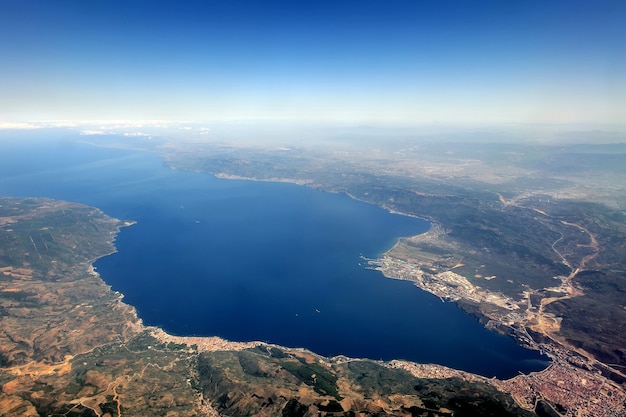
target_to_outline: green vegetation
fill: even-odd
[[[338,400],[342,399],[339,395],[336,384],[337,377],[334,375],[327,369],[316,363],[309,364],[301,360],[297,362],[286,360],[280,362],[280,365],[307,385],[313,386],[315,391],[323,395],[330,395],[334,397]]]
[[[485,383],[466,382],[457,378],[445,379],[419,379],[402,370],[391,369],[369,360],[350,361],[345,363],[334,363],[307,352],[284,350],[278,359],[275,355],[277,348],[267,349],[261,347],[237,352],[206,352],[199,356],[199,381],[204,393],[217,401],[219,411],[225,415],[240,415],[244,414],[296,416],[311,415],[335,415],[348,416],[376,410],[377,415],[420,415],[424,412],[434,416],[448,416],[452,414],[464,416],[531,416],[535,415],[519,408],[510,396]],[[302,387],[309,387],[308,392]]]

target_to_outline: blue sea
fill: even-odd
[[[291,184],[218,179],[206,174],[178,171],[166,167],[159,155],[147,152],[97,147],[70,138],[0,142],[0,195],[47,197],[94,205],[115,218],[136,221],[135,225],[122,229],[116,240],[118,252],[98,260],[95,265],[103,280],[125,296],[124,301],[136,307],[145,324],[158,326],[175,335],[219,336],[236,341],[259,340],[292,347],[303,347],[323,355],[342,355],[386,360],[402,359],[426,363],[436,363],[488,376],[504,378],[545,368],[548,360],[536,352],[522,349],[511,338],[490,332],[457,307],[415,287],[411,283],[386,278],[378,271],[368,270],[362,256],[372,258],[389,249],[399,237],[423,233],[430,227],[426,221],[394,214],[347,197]]]

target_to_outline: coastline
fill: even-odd
[[[83,361],[86,356],[118,346],[124,350],[128,349],[127,344],[144,334],[163,344],[158,354],[169,354],[170,350],[194,357],[198,354],[246,350],[270,345],[259,342],[233,342],[216,337],[200,338],[171,336],[159,328],[145,326],[138,316],[135,307],[123,302],[123,294],[114,292],[93,267],[95,260],[114,252],[117,233],[129,223],[110,218],[98,210],[91,210],[98,216],[104,216],[103,224],[113,228],[105,238],[111,249],[84,263],[86,283],[96,277],[96,295],[88,297],[96,311],[110,311],[120,322],[116,324],[109,319],[107,324],[97,324],[100,334],[107,335],[106,339],[92,339],[90,345],[77,346],[72,352],[52,361],[52,367],[28,368],[29,378],[42,378],[45,373],[51,378],[61,378],[70,368],[56,365],[68,361],[75,363]],[[456,378],[470,382],[482,382],[492,385],[502,392],[509,393],[521,407],[530,411],[538,394],[543,398],[550,399],[568,407],[590,407],[586,402],[591,391],[596,392],[599,386],[611,401],[626,400],[623,389],[591,371],[577,368],[566,362],[554,363],[542,371],[525,375],[520,375],[508,380],[491,379],[439,365],[393,360],[385,362],[342,357],[326,358],[301,348],[280,348],[298,355],[304,355],[322,363],[335,364],[354,362],[378,363],[390,369],[402,369],[419,378],[433,378],[437,379]],[[88,305],[81,302],[73,311],[86,311],[85,319],[92,317]],[[4,369],[17,377],[26,372],[21,366]],[[109,389],[102,391],[115,396],[117,383],[108,382]],[[6,385],[7,390],[18,393],[20,385]],[[560,388],[552,385],[554,380],[569,381]],[[72,282],[72,288],[78,288],[82,285],[80,280]],[[603,415],[603,409],[599,404],[595,415]],[[201,404],[211,407],[206,400],[199,400]],[[178,350],[178,344],[185,345],[185,350]],[[165,365],[153,366],[155,372]],[[76,329],[79,333],[74,336],[80,338],[83,331]],[[155,349],[147,345],[145,353]],[[129,352],[143,352],[132,348]],[[119,325],[119,330],[114,330]]]
[[[620,405],[624,409],[626,398],[626,391],[615,382],[600,374],[596,373],[594,365],[604,365],[596,360],[589,362],[576,352],[559,345],[549,343],[537,342],[530,335],[525,325],[496,316],[485,315],[483,311],[478,310],[470,315],[476,314],[487,329],[511,336],[520,346],[541,352],[552,360],[544,370],[519,375],[507,380],[487,379],[490,384],[503,391],[511,394],[519,406],[527,410],[534,410],[538,397],[553,401],[569,409],[589,408],[587,398],[596,391],[588,389],[591,385],[605,388],[603,396],[606,405],[596,407],[591,415],[610,415],[606,404]],[[488,302],[510,311],[516,310],[516,301],[502,295],[484,290],[478,299],[474,297],[466,298],[463,293],[455,297],[437,290],[431,285],[426,285],[423,280],[399,276],[383,266],[391,251],[398,246],[403,239],[417,239],[434,234],[446,234],[445,228],[435,219],[405,213],[358,198],[348,192],[344,193],[354,200],[378,206],[391,213],[421,219],[429,222],[430,228],[422,234],[408,237],[398,237],[393,247],[386,251],[376,260],[368,260],[369,264],[375,266],[386,278],[412,281],[419,288],[439,297],[442,302],[449,301],[458,304],[463,301],[478,302]],[[431,279],[431,283],[452,285],[468,289],[473,296],[479,293],[465,278],[449,270],[427,274]],[[239,179],[262,181],[274,181],[271,179],[263,180],[220,174],[215,177],[234,180]],[[280,179],[274,182],[290,182],[311,187],[312,181],[300,184],[296,181]],[[556,387],[552,383],[555,379],[560,381],[565,380],[570,382]],[[389,361],[395,363],[417,364],[413,362]],[[466,373],[480,379],[485,377],[476,374]],[[414,368],[407,364],[407,370]],[[588,386],[587,381],[594,382]],[[424,275],[422,270],[419,275]]]

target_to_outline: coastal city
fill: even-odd
[[[594,416],[622,416],[626,415],[625,403],[626,395],[621,387],[599,374],[581,369],[560,361],[555,361],[546,370],[526,375],[519,375],[507,381],[491,381],[494,385],[506,392],[510,393],[520,406],[529,410],[534,410],[537,402],[543,399],[562,406],[564,410],[558,410],[561,415],[574,417],[579,415]]]
[[[431,378],[442,378],[456,377],[468,380],[479,380],[488,382],[504,392],[510,393],[521,408],[534,411],[539,401],[546,400],[559,405],[563,409],[554,411],[563,416],[626,416],[626,393],[622,387],[602,375],[594,365],[599,366],[597,361],[552,342],[537,342],[529,335],[525,327],[529,320],[542,316],[538,323],[558,324],[559,319],[550,314],[533,308],[530,302],[530,291],[525,292],[524,299],[516,301],[500,293],[493,293],[470,283],[465,277],[449,270],[435,273],[425,272],[435,269],[432,263],[421,263],[413,259],[409,261],[385,254],[378,259],[367,261],[372,268],[380,271],[389,278],[411,281],[418,287],[437,296],[443,301],[453,301],[465,300],[482,304],[488,303],[498,308],[490,308],[487,327],[494,328],[504,326],[511,329],[515,338],[528,347],[538,350],[550,357],[552,364],[543,371],[519,375],[506,381],[485,378],[475,375],[438,366],[413,364],[394,360],[389,366],[404,369],[417,376]],[[419,237],[427,240],[433,236]],[[555,289],[566,292],[562,287]],[[547,330],[547,325],[540,330]]]

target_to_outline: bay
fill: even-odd
[[[430,225],[423,220],[389,213],[385,210],[338,195],[291,184],[222,180],[203,174],[172,170],[165,166],[158,154],[100,147],[69,140],[3,144],[0,156],[0,195],[50,197],[94,205],[113,217],[138,222],[122,230],[116,241],[117,253],[98,260],[95,264],[104,281],[125,295],[124,301],[136,307],[143,321],[177,335],[219,336],[236,341],[260,340],[292,347],[304,347],[325,356],[342,355],[386,360],[397,359],[440,364],[488,376],[508,377],[545,368],[547,360],[536,352],[520,348],[511,338],[490,332],[452,303],[445,303],[407,282],[388,279],[377,271],[368,270],[362,257],[375,257],[391,247],[398,237],[424,233]]]

